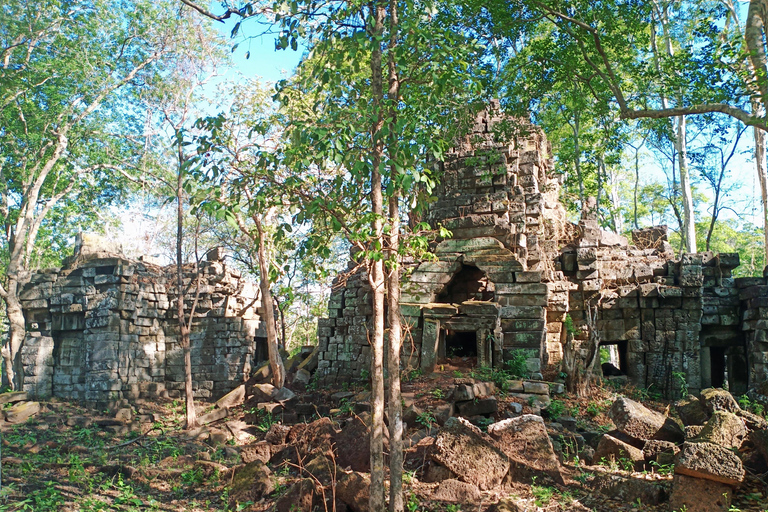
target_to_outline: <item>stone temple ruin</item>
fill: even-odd
[[[691,392],[727,384],[735,394],[768,384],[768,280],[763,277],[733,279],[731,271],[739,265],[738,254],[674,254],[663,226],[633,232],[631,241],[600,229],[595,214],[587,209],[577,226],[568,222],[559,198],[560,184],[553,170],[548,142],[539,129],[522,122],[514,123],[514,135],[503,135],[507,123],[496,106],[477,116],[473,131],[441,163],[444,178],[426,218],[453,231],[453,238],[435,244],[435,259],[409,264],[404,275],[401,311],[407,331],[400,367],[431,371],[446,355],[476,356],[478,365],[501,367],[512,357],[524,353],[532,379],[558,367],[566,340],[573,338],[577,348],[588,339],[590,321],[604,346],[611,346],[621,370],[633,384],[673,397],[680,391],[679,377],[683,375]],[[28,329],[22,350],[25,389],[35,396],[94,401],[180,395],[183,388],[183,362],[174,303],[173,269],[124,258],[117,250],[107,250],[82,237],[74,257],[61,268],[34,273],[21,294]],[[200,304],[191,340],[196,396],[218,398],[244,380],[259,361],[266,359],[264,331],[256,312],[260,306],[256,290],[214,252],[203,262]],[[360,377],[369,366],[368,324],[372,311],[370,286],[363,270],[351,271],[334,281],[327,318],[319,319],[317,382],[329,386]],[[598,310],[595,320],[585,312]]]
[[[739,265],[738,255],[708,253],[676,255],[666,238],[666,226],[634,231],[631,244],[625,238],[600,229],[595,215],[587,211],[577,226],[567,222],[559,197],[560,184],[553,170],[549,145],[543,133],[529,124],[519,125],[516,137],[500,136],[498,128],[506,124],[496,108],[478,115],[472,133],[450,153],[443,165],[443,181],[427,217],[432,224],[442,223],[454,236],[435,245],[436,260],[410,265],[404,275],[401,310],[407,330],[400,367],[429,371],[448,354],[476,356],[479,365],[501,367],[515,351],[524,351],[533,377],[561,361],[567,336],[573,336],[577,345],[588,338],[588,308],[597,308],[596,326],[602,345],[614,345],[621,371],[637,386],[651,388],[671,398],[680,391],[678,376],[683,374],[692,393],[706,387],[728,385],[735,394],[768,381],[768,284],[763,277],[733,279],[730,272]],[[327,385],[357,377],[369,364],[367,325],[371,311],[371,293],[364,270],[337,278],[329,303],[329,316],[319,320],[319,381]]]
[[[92,235],[79,235],[74,256],[62,267],[34,273],[20,294],[28,330],[21,351],[24,370],[24,390],[36,398],[56,397],[74,400],[102,403],[123,399],[153,398],[159,396],[178,397],[183,395],[184,379],[183,353],[178,340],[177,291],[175,285],[175,266],[161,267],[148,262],[125,259],[118,247],[112,246]],[[193,387],[197,398],[219,398],[249,376],[256,362],[266,358],[266,334],[256,312],[261,305],[255,287],[223,262],[219,250],[212,250],[200,265],[200,293],[191,338]],[[193,283],[184,305],[187,316],[192,306],[197,278],[191,265],[185,268],[184,284]]]

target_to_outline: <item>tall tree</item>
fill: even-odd
[[[0,295],[5,302],[10,334],[3,348],[5,377],[14,388],[21,388],[23,381],[19,356],[25,329],[18,293],[25,280],[42,227],[49,214],[78,191],[91,189],[96,196],[117,198],[124,184],[119,178],[129,162],[135,163],[142,147],[136,137],[141,129],[131,102],[147,80],[162,73],[166,59],[187,36],[188,18],[179,15],[166,3],[141,1],[132,5],[106,0],[31,3],[12,0],[0,8],[0,114],[3,136],[0,141],[0,217],[3,223],[2,241],[6,259]]]

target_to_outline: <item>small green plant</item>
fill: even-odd
[[[440,400],[445,398],[445,395],[442,389],[438,388],[437,388],[430,391],[430,395],[435,399],[436,399]]]
[[[446,512],[461,512],[461,510],[460,505],[456,504],[450,504],[446,506],[445,511]]]
[[[747,395],[743,395],[738,398],[738,403],[741,408],[759,416],[767,417],[766,410],[764,405],[756,401],[751,400]]]
[[[204,475],[202,469],[200,467],[188,470],[181,473],[181,480],[183,484],[187,486],[191,486],[198,485],[202,483],[204,479]]]
[[[682,397],[686,397],[688,394],[688,386],[685,373],[683,372],[672,372],[672,377],[678,382],[680,394]]]
[[[547,505],[551,501],[554,496],[556,491],[553,487],[545,486],[540,486],[535,483],[536,477],[533,477],[533,482],[531,486],[531,491],[534,497],[534,502],[536,506],[541,507]]]
[[[409,493],[408,498],[405,505],[408,512],[418,512],[420,503],[418,499],[414,493]]]
[[[339,409],[339,415],[344,416],[351,415],[354,411],[354,403],[350,402],[347,398],[340,400]]]
[[[674,473],[674,464],[660,464],[656,461],[650,461],[650,465],[657,474],[664,475],[670,475]]]
[[[458,378],[463,378],[463,376],[464,376],[462,372],[458,370],[454,370],[453,373],[453,377]]]
[[[565,403],[560,400],[552,400],[547,408],[548,413],[550,418],[554,420],[564,415],[565,411]]]
[[[526,352],[519,350],[513,350],[510,358],[506,362],[507,371],[510,378],[516,378],[518,379],[528,377],[527,357]]]
[[[427,429],[429,429],[436,423],[436,419],[434,413],[430,411],[425,411],[420,414],[416,417],[416,422],[423,426]]]
[[[277,422],[276,418],[268,411],[264,409],[252,409],[250,412],[256,415],[256,421],[255,428],[261,432],[265,432],[269,431],[273,424]]]

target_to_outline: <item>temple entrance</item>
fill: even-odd
[[[445,332],[445,357],[449,359],[455,357],[477,357],[477,331],[453,331],[449,330]]]

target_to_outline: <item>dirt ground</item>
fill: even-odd
[[[86,409],[77,404],[55,400],[43,403],[41,413],[20,425],[2,424],[2,487],[0,491],[0,511],[178,511],[201,512],[249,510],[268,511],[299,477],[297,468],[289,464],[271,467],[272,491],[255,503],[230,504],[230,491],[234,468],[242,463],[239,448],[261,440],[276,418],[257,412],[245,405],[233,409],[228,417],[191,433],[183,430],[183,403],[177,400],[134,404],[134,422],[116,420],[113,412]],[[565,486],[545,480],[512,484],[503,490],[484,491],[482,502],[469,505],[436,502],[429,499],[436,484],[427,484],[420,479],[427,453],[417,445],[410,449],[406,457],[406,508],[409,512],[515,510],[502,505],[509,499],[531,511],[669,511],[667,503],[654,507],[640,503],[624,503],[612,500],[591,488],[596,474],[609,473],[628,475],[617,463],[586,467],[563,441]],[[669,404],[650,397],[647,391],[630,388],[619,389],[599,388],[589,398],[579,399],[565,395],[553,398],[555,414],[573,418],[580,426],[604,433],[613,427],[605,412],[619,392],[644,402],[646,406],[661,411],[668,410]],[[409,374],[403,383],[404,396],[427,412],[444,403],[455,380],[470,378],[481,380],[488,377],[472,367],[474,360],[455,358],[444,363],[433,375]],[[735,491],[731,512],[768,512],[768,474],[749,474],[745,483]],[[332,405],[331,394],[340,391],[366,393],[365,387],[346,388],[308,391],[315,401]],[[423,414],[406,435],[417,439],[435,427],[429,414]],[[631,474],[635,478],[650,479],[671,485],[670,468],[661,468],[657,471]],[[330,410],[331,419],[340,422],[355,411],[348,401]],[[500,412],[514,399],[498,392]],[[557,438],[559,424],[547,419],[551,437]],[[524,412],[540,412],[527,403],[521,403]],[[201,413],[211,410],[212,404],[198,404]]]

